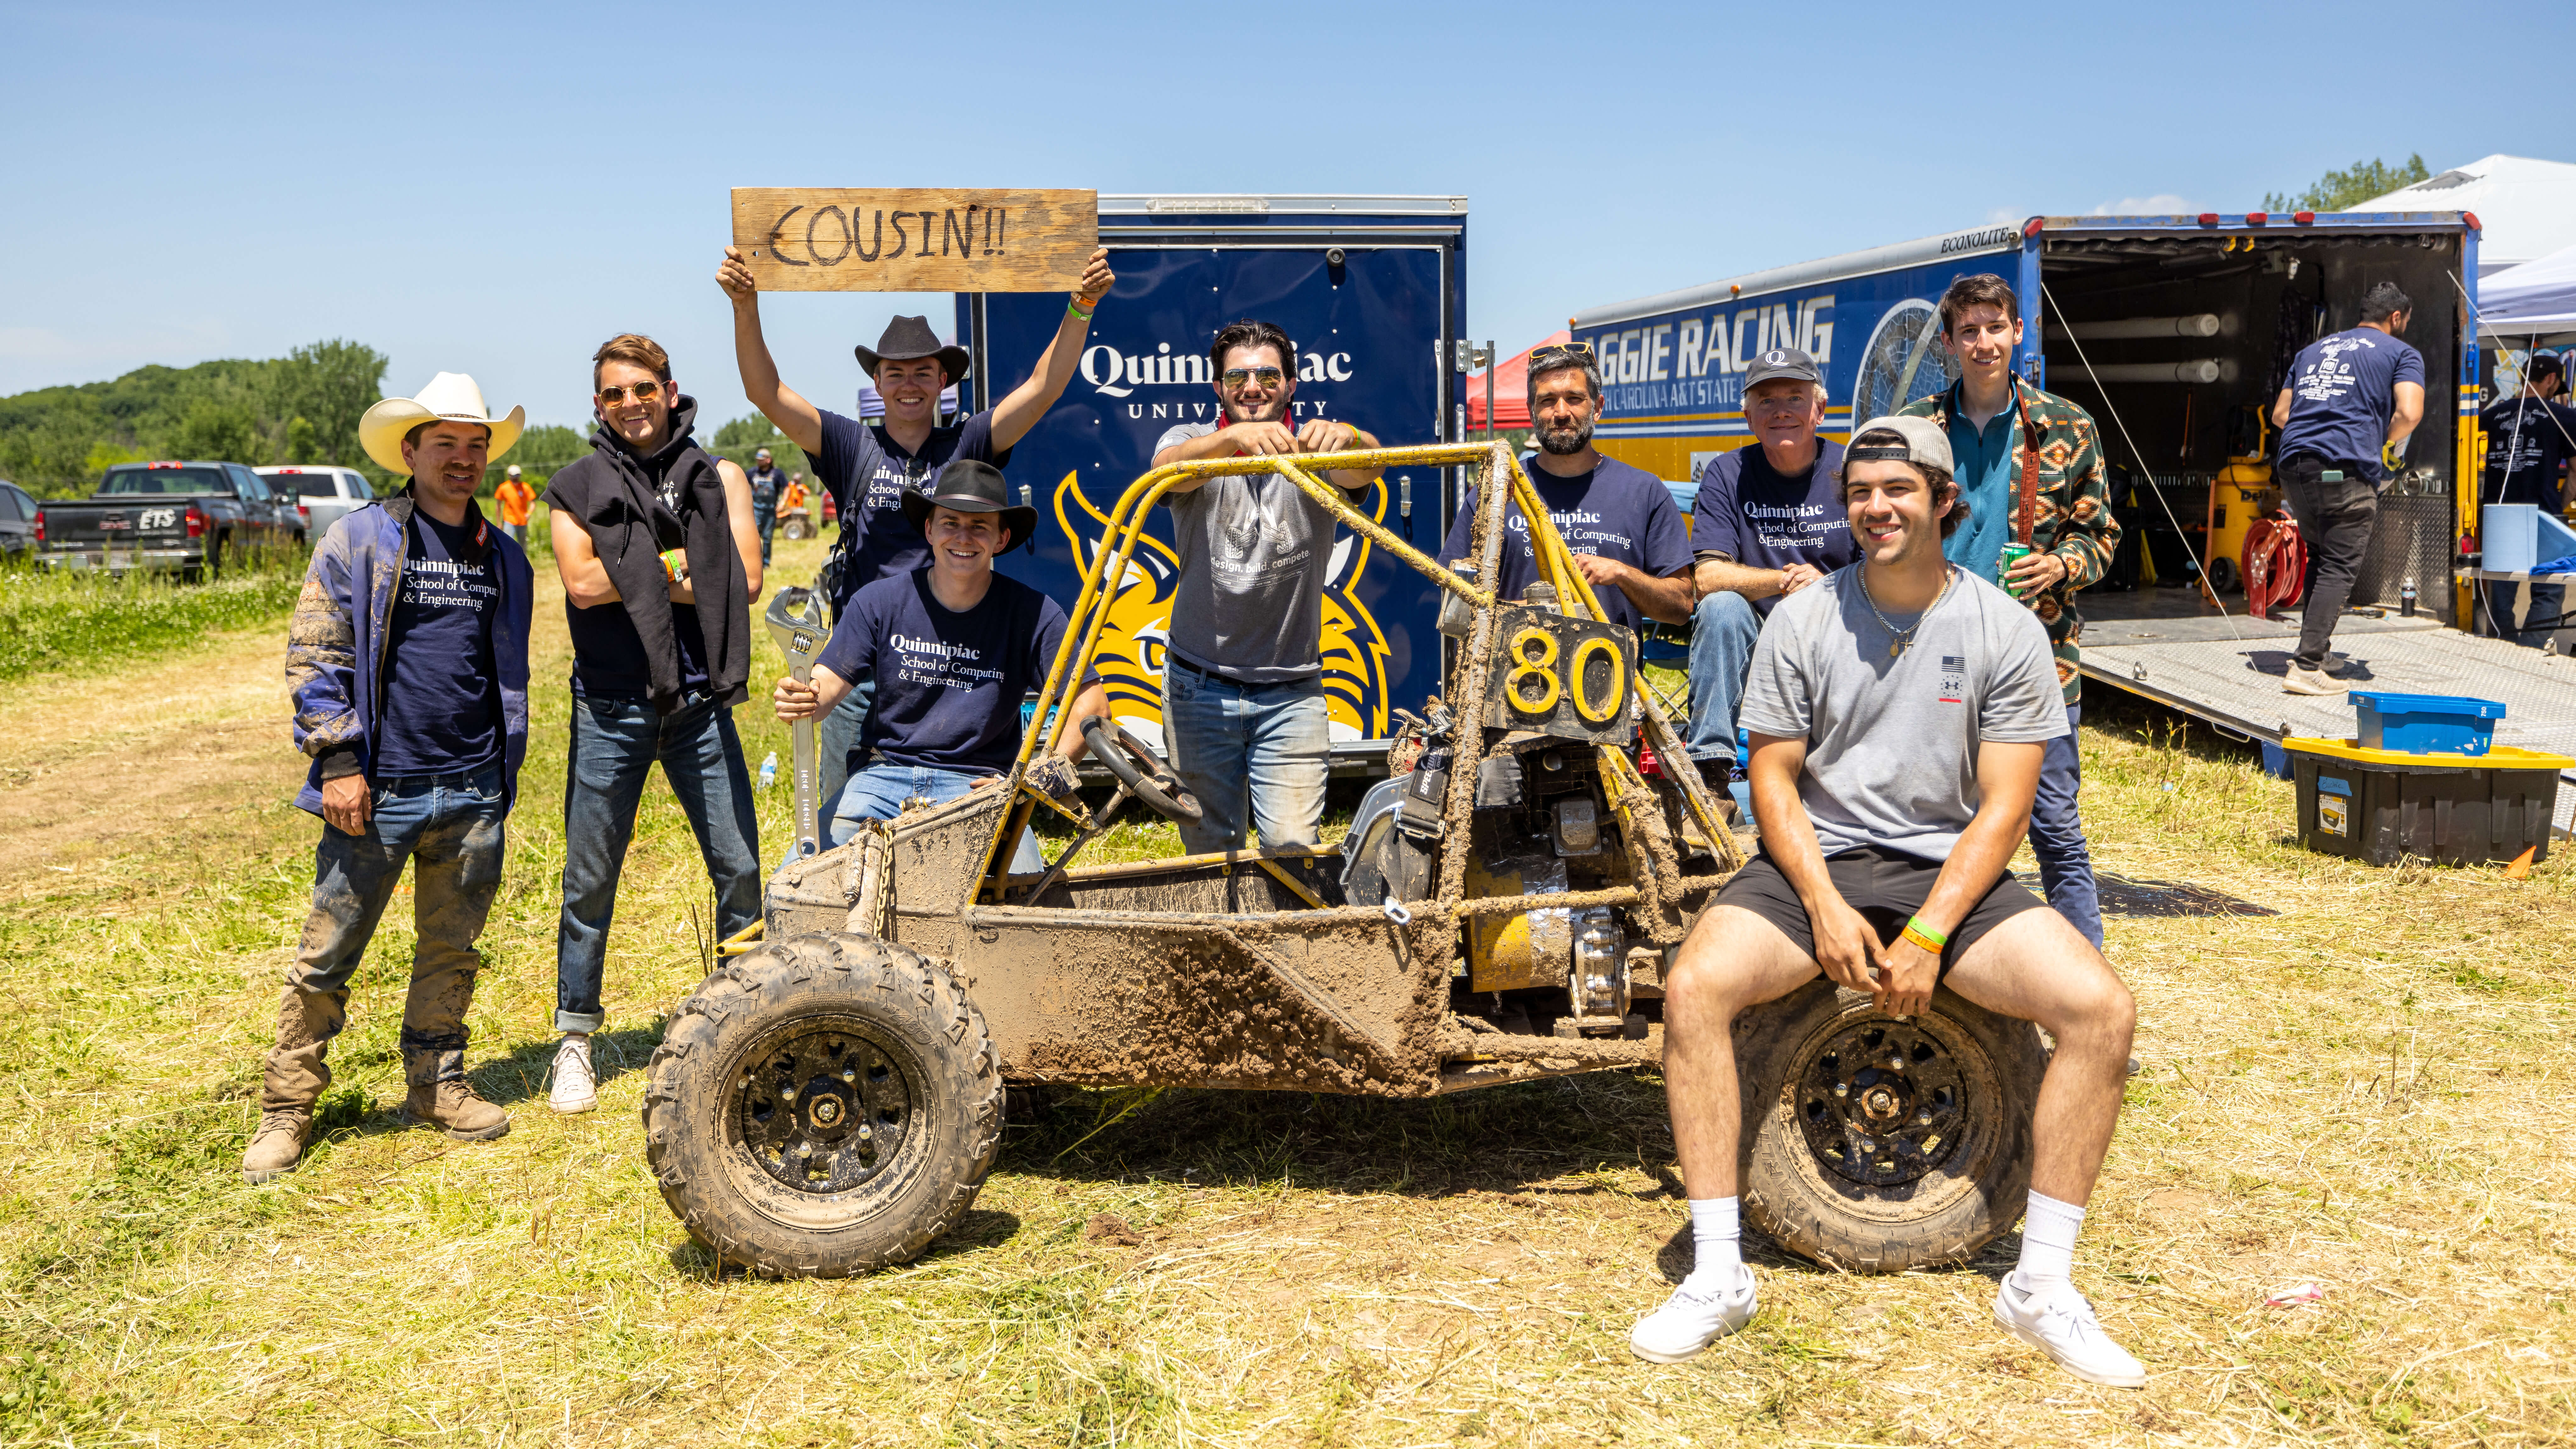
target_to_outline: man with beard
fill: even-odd
[[[667,353],[649,338],[629,333],[609,340],[594,354],[594,451],[555,474],[548,488],[553,544],[573,647],[571,745],[566,774],[565,851],[558,942],[557,1050],[550,1104],[558,1112],[586,1112],[597,1105],[590,1037],[603,1025],[602,976],[617,887],[648,775],[656,760],[691,824],[715,894],[717,935],[729,937],[758,919],[761,872],[749,774],[731,710],[746,698],[751,642],[750,604],[762,591],[761,545],[749,482],[739,465],[713,458],[691,438],[695,400],[677,394]]]
[[[2403,466],[2404,447],[2425,414],[2427,370],[2420,352],[2400,340],[2411,320],[2412,302],[2396,284],[2382,280],[2365,293],[2355,327],[2313,341],[2295,356],[2271,417],[2281,430],[2273,479],[2299,528],[2310,569],[2297,649],[2283,678],[2283,692],[2340,697],[2352,686],[2328,671],[2330,641],[2373,537],[2379,492]]]
[[[1248,817],[1266,848],[1317,844],[1329,765],[1329,706],[1321,677],[1322,592],[1329,573],[1335,521],[1321,504],[1275,472],[1185,480],[1162,497],[1173,513],[1179,566],[1168,640],[1162,712],[1170,763],[1204,808],[1201,821],[1179,827],[1192,854],[1240,848]],[[1297,369],[1297,346],[1273,323],[1246,320],[1220,329],[1210,347],[1213,382],[1225,422],[1176,425],[1161,437],[1151,465],[1240,456],[1289,456],[1377,447],[1370,433],[1317,417],[1290,427]],[[1332,470],[1325,480],[1348,493],[1369,487],[1378,470]]]
[[[1603,456],[1591,446],[1601,402],[1601,380],[1588,344],[1539,347],[1530,357],[1527,395],[1539,450],[1522,458],[1523,469],[1601,604],[1607,622],[1635,630],[1641,617],[1677,624],[1689,621],[1694,602],[1691,541],[1667,486],[1634,466]],[[1489,581],[1500,599],[1517,600],[1542,577],[1517,499],[1506,508],[1500,579]],[[1440,558],[1445,563],[1468,559],[1476,493],[1464,496]]]
[[[930,563],[930,549],[920,529],[904,515],[904,497],[918,493],[947,462],[963,457],[1005,468],[1014,445],[1034,427],[1063,392],[1075,373],[1094,309],[1116,282],[1104,248],[1095,250],[1054,336],[1026,380],[988,410],[943,426],[937,421],[941,393],[967,376],[969,354],[961,347],[940,344],[924,316],[895,317],[874,347],[854,346],[856,358],[873,380],[885,408],[882,422],[870,424],[823,409],[782,384],[763,335],[756,282],[737,249],[728,247],[717,280],[732,302],[738,366],[747,398],[812,461],[817,480],[837,512],[840,531],[826,575],[834,619],[861,588],[880,578],[908,575]],[[845,761],[864,724],[873,694],[873,680],[860,678],[819,723],[818,802],[828,818],[846,784]]]

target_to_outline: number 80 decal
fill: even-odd
[[[1512,666],[1505,678],[1505,697],[1512,708],[1524,714],[1543,715],[1552,712],[1562,694],[1569,698],[1577,714],[1595,725],[1611,724],[1625,702],[1625,673],[1621,649],[1611,638],[1593,636],[1578,642],[1567,661],[1570,688],[1556,669],[1560,649],[1556,636],[1544,629],[1529,625],[1516,634],[1506,647]],[[1608,657],[1607,689],[1597,697],[1588,685],[1588,666],[1596,654]]]

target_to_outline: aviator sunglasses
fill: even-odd
[[[1230,389],[1239,389],[1251,380],[1266,388],[1278,386],[1284,378],[1283,370],[1277,367],[1264,366],[1251,368],[1236,367],[1224,370],[1219,377],[1224,386]]]
[[[630,391],[637,402],[648,402],[660,394],[666,384],[653,380],[646,380],[633,385]],[[616,405],[623,401],[630,389],[619,386],[610,386],[599,389],[597,396],[603,404]]]

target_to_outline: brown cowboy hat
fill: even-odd
[[[1012,538],[1007,553],[1032,542],[1038,518],[1036,507],[1012,505],[1004,474],[986,462],[960,458],[945,465],[934,478],[927,493],[906,489],[900,501],[905,517],[917,527],[924,528],[934,509],[942,506],[958,513],[996,513]]]
[[[942,346],[924,316],[897,316],[890,321],[875,349],[854,345],[854,354],[866,372],[873,377],[882,361],[936,358],[946,372],[950,383],[960,382],[967,376],[970,359],[966,349],[954,345]]]

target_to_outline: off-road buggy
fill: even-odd
[[[1140,477],[1108,516],[1017,766],[1002,784],[901,817],[785,868],[769,887],[763,920],[680,1007],[652,1060],[644,1113],[648,1159],[668,1203],[698,1242],[761,1275],[841,1275],[914,1259],[970,1206],[998,1154],[1008,1084],[1149,1085],[1418,1097],[1565,1074],[1652,1068],[1661,1060],[1663,975],[1700,908],[1741,860],[1733,835],[1639,667],[1636,637],[1609,623],[1514,458],[1501,446],[1441,445],[1311,457],[1184,462]],[[1087,722],[1087,744],[1119,782],[1105,804],[1085,814],[1021,783],[1032,750],[1053,745],[1153,504],[1183,478],[1274,470],[1446,592],[1440,630],[1456,641],[1445,693],[1406,722],[1388,779],[1368,792],[1339,844],[1080,866],[1080,852],[1131,801],[1180,819],[1199,808],[1150,747],[1105,719]],[[1735,1023],[1745,1125],[1743,1199],[1754,1225],[1792,1250],[1845,1269],[1888,1270],[1965,1260],[2019,1218],[2027,1192],[2029,1119],[2045,1057],[2037,1032],[1942,992],[1927,1015],[1898,1020],[1822,980]],[[1482,465],[1471,573],[1440,568],[1317,479],[1328,468]],[[1475,581],[1499,578],[1505,499],[1517,499],[1548,587],[1500,600]],[[1067,814],[1075,833],[1041,874],[1005,871],[1036,811]],[[811,629],[788,641],[792,657],[811,657]],[[810,738],[800,737],[799,775],[810,778]]]

